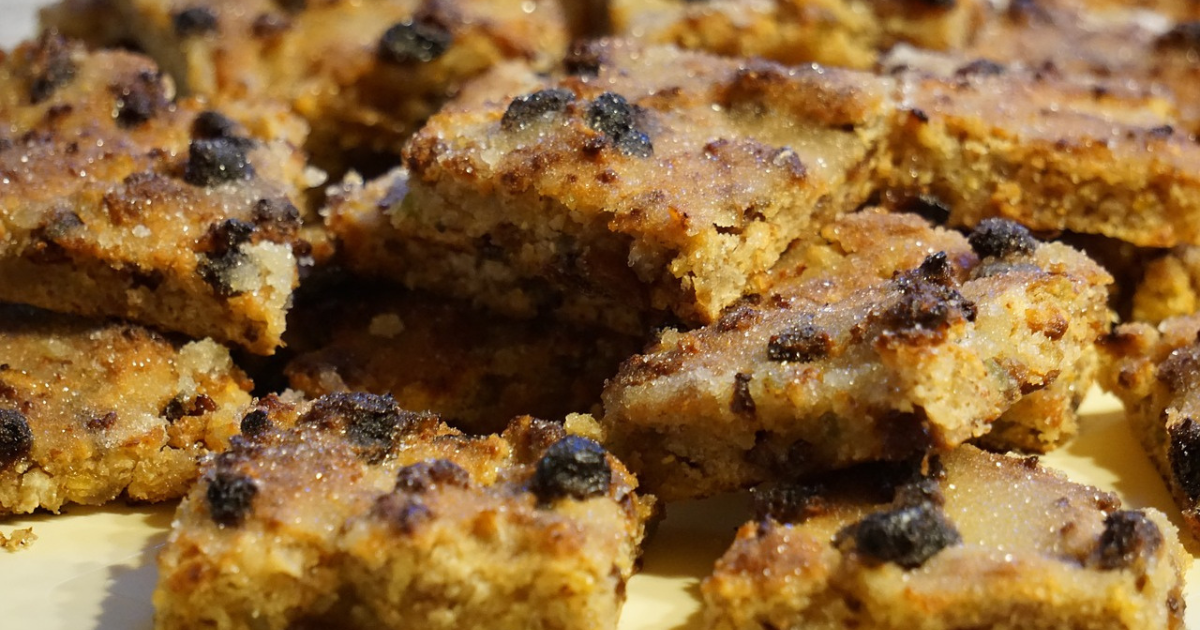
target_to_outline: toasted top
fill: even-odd
[[[641,247],[678,249],[701,232],[716,230],[735,233],[784,210],[799,212],[844,181],[846,170],[862,162],[888,108],[888,81],[863,74],[815,67],[787,68],[766,62],[723,59],[668,47],[642,47],[628,42],[602,41],[577,48],[565,63],[569,73],[542,80],[504,68],[486,79],[487,92],[477,86],[460,102],[449,105],[415,136],[405,155],[415,183],[465,186],[490,195],[535,195],[554,203],[553,214],[536,220],[571,220],[628,235]],[[530,207],[546,215],[545,204]]]
[[[36,465],[54,474],[67,472],[74,461],[86,459],[94,452],[118,448],[153,436],[174,448],[190,448],[193,444],[177,440],[196,439],[207,449],[222,449],[237,427],[232,417],[238,408],[250,402],[248,378],[234,366],[226,350],[211,340],[178,343],[141,327],[70,318],[27,307],[0,305],[0,472],[15,468],[20,472]]]

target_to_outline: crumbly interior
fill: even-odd
[[[1191,562],[1168,518],[1154,510],[1122,511],[1115,496],[1071,482],[1031,460],[987,454],[967,445],[942,457],[944,472],[923,483],[917,495],[896,488],[894,498],[879,498],[879,487],[850,487],[836,480],[815,490],[795,489],[798,515],[747,523],[701,588],[705,602],[705,627],[723,630],[773,628],[784,630],[859,627],[900,630],[909,628],[1088,629],[1182,628],[1182,575]],[[893,524],[897,530],[875,529],[871,538],[849,527],[871,520]],[[941,521],[900,524],[906,507],[909,514],[937,514]],[[893,559],[887,554],[913,548],[928,548],[924,557]]]

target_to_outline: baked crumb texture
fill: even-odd
[[[383,285],[351,288],[308,309],[297,309],[296,318],[290,318],[288,334],[306,338],[301,344],[313,347],[292,359],[285,370],[290,386],[312,397],[334,392],[359,391],[393,395],[400,407],[433,411],[454,427],[476,434],[502,431],[510,419],[522,414],[558,420],[573,412],[597,412],[604,381],[615,375],[621,362],[641,349],[645,340],[600,329],[585,329],[545,319],[515,320],[472,309],[469,304]]]
[[[516,420],[500,436],[465,437],[430,415],[401,411],[390,397],[341,392],[298,405],[267,398],[246,416],[230,450],[207,460],[201,480],[181,504],[171,534],[159,558],[159,582],[155,595],[156,627],[273,630],[321,624],[343,628],[615,628],[628,579],[632,573],[652,501],[634,494],[635,479],[594,441],[565,433],[560,425],[524,417]]]
[[[1200,344],[1196,341],[1200,328],[1200,315],[1167,319],[1156,328],[1143,322],[1120,325],[1101,345],[1103,364],[1100,383],[1121,399],[1134,432],[1167,484],[1182,512],[1185,521],[1193,534],[1200,536],[1200,462],[1195,455],[1200,446],[1200,426],[1194,420],[1200,407]]]
[[[920,217],[865,211],[831,223],[821,232],[824,241],[786,255],[772,287],[728,309],[717,323],[688,332],[666,331],[646,352],[627,361],[603,393],[607,442],[639,476],[646,488],[668,500],[732,490],[783,476],[842,467],[862,461],[903,459],[927,450],[944,450],[986,434],[996,424],[1004,430],[989,439],[994,446],[1046,450],[1068,439],[1076,430],[1074,408],[1089,383],[1093,342],[1109,328],[1106,288],[1112,278],[1083,254],[1058,243],[1039,243],[1017,224],[995,218],[984,223],[968,237],[930,226]]]
[[[910,465],[907,477],[897,466],[858,470],[804,484],[781,485],[758,493],[759,520],[746,524],[701,588],[705,604],[704,627],[717,630],[774,628],[784,630],[867,627],[884,630],[984,628],[1021,630],[1082,629],[1164,630],[1184,628],[1183,573],[1192,562],[1167,518],[1155,510],[1124,510],[1114,495],[1074,483],[1028,459],[989,454],[967,446],[919,465]]]
[[[34,532],[32,527],[12,530],[9,535],[0,534],[0,547],[11,553],[30,548],[38,538]]]
[[[852,209],[866,199],[875,145],[888,114],[888,80],[843,70],[785,67],[758,61],[736,61],[664,47],[647,47],[607,40],[578,46],[566,60],[566,73],[546,79],[527,68],[504,66],[480,80],[418,132],[406,150],[407,182],[407,193],[394,195],[380,217],[378,195],[333,209],[329,225],[346,243],[347,264],[359,272],[385,275],[415,286],[463,296],[512,315],[551,311],[568,320],[599,323],[636,334],[668,312],[690,323],[707,323],[740,294],[751,277],[768,269],[791,241],[835,215]],[[376,244],[363,247],[355,235],[369,234]]]
[[[1157,324],[1172,317],[1189,315],[1200,311],[1200,247],[1184,245],[1162,253],[1145,263],[1142,275],[1138,281],[1132,297],[1132,320]]]
[[[179,344],[144,328],[126,324],[108,324],[56,315],[28,307],[0,306],[0,514],[27,513],[40,508],[56,512],[67,503],[98,505],[123,495],[134,501],[161,501],[182,496],[198,475],[198,458],[211,450],[221,450],[238,430],[239,408],[250,402],[250,383],[232,363],[226,349],[209,339]]]
[[[957,49],[969,42],[986,16],[986,3],[975,0],[928,1],[918,0],[716,0],[696,3],[685,0],[610,0],[609,15],[614,34],[650,43],[669,44],[736,57],[761,57],[789,64],[810,62],[868,70],[875,65],[879,53],[901,41],[936,50]]]
[[[192,336],[239,344],[256,353],[269,354],[278,346],[298,270],[294,250],[304,249],[297,236],[301,216],[293,202],[305,177],[304,158],[286,138],[255,138],[248,133],[250,127],[289,136],[299,132],[285,114],[268,108],[264,117],[244,125],[190,100],[176,101],[172,82],[146,58],[123,52],[90,53],[52,34],[20,46],[0,62],[0,299],[84,316],[115,316]]]
[[[43,11],[42,24],[100,44],[134,41],[176,78],[183,93],[204,95],[219,103],[267,97],[285,100],[312,125],[313,133],[308,147],[321,163],[337,167],[348,150],[395,153],[414,130],[469,79],[501,60],[524,60],[544,70],[561,58],[568,41],[567,25],[558,0],[414,0],[363,2],[356,0],[301,1],[243,0],[71,0]]]

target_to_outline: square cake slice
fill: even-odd
[[[1112,277],[1084,255],[1061,244],[1036,242],[1020,225],[996,219],[985,222],[967,239],[955,232],[931,227],[920,217],[864,211],[831,223],[821,233],[827,241],[784,259],[804,271],[727,310],[718,323],[688,332],[667,331],[643,354],[630,359],[605,389],[603,424],[608,445],[637,473],[647,489],[668,500],[728,491],[788,475],[839,468],[866,461],[903,459],[928,450],[944,450],[987,433],[995,421],[1030,394],[1053,386],[1058,379],[1086,388],[1076,371],[1110,323],[1106,288]],[[1073,417],[1066,411],[1045,415],[1008,414],[1009,441],[1050,447],[1073,434]],[[1071,404],[1070,396],[1040,404]]]
[[[70,0],[42,12],[43,25],[102,44],[134,42],[177,80],[183,93],[207,96],[219,104],[230,100],[276,98],[287,102],[312,125],[310,149],[323,166],[339,167],[345,151],[398,153],[405,139],[465,82],[500,60],[524,60],[543,70],[563,57],[569,38],[560,0],[324,0],[320,1],[216,0]]]
[[[335,232],[371,224],[377,247],[347,247],[350,266],[360,272],[387,275],[412,286],[453,294],[523,317],[548,310],[572,321],[595,322],[637,334],[669,313],[689,323],[708,323],[741,294],[751,279],[769,269],[789,243],[829,218],[857,207],[868,196],[875,147],[890,113],[891,82],[866,74],[815,67],[789,68],[762,61],[737,61],[666,47],[645,47],[609,39],[579,47],[566,62],[567,72],[547,79],[510,65],[491,74],[431,119],[405,150],[410,180],[378,203],[347,207],[347,220],[330,219]],[[382,251],[386,257],[360,256],[355,251]]]
[[[176,101],[172,82],[144,57],[122,52],[87,53],[81,46],[49,34],[0,58],[0,300],[30,304],[52,310],[90,316],[115,316],[167,330],[239,344],[256,353],[270,354],[280,343],[286,312],[298,276],[296,253],[304,253],[298,233],[301,217],[294,203],[308,178],[304,159],[291,142],[298,128],[287,115],[274,113],[244,126],[194,100]],[[276,136],[254,137],[252,128]]]
[[[636,479],[597,443],[554,424],[525,417],[513,421],[501,436],[467,437],[441,423],[435,416],[402,411],[390,397],[341,392],[299,404],[266,398],[242,421],[242,432],[228,452],[209,458],[200,482],[181,504],[172,531],[159,557],[159,583],[155,593],[156,627],[276,630],[299,627],[434,629],[616,628],[626,580],[632,575],[652,500],[635,494]]]
[[[702,2],[683,0],[611,0],[608,10],[614,34],[652,43],[669,44],[730,56],[761,57],[789,64],[809,62],[871,70],[879,53],[899,42],[936,50],[957,49],[969,42],[986,15],[987,4],[978,0],[959,0],[928,2],[917,0],[713,0]]]
[[[1175,131],[1178,121],[1169,101],[1144,88],[1063,78],[1052,71],[1008,69],[986,60],[962,65],[947,78],[915,70],[899,73],[900,91],[896,124],[889,143],[894,168],[886,179],[891,189],[933,196],[950,209],[950,224],[972,227],[986,217],[1010,218],[1034,230],[1101,234],[1137,245],[1158,247],[1200,243],[1200,148],[1184,133]]]
[[[705,604],[705,628],[712,630],[838,630],[857,627],[884,630],[985,628],[999,630],[1057,630],[1076,627],[1097,630],[1178,630],[1184,628],[1183,574],[1191,563],[1174,526],[1158,510],[1125,510],[1114,495],[1076,483],[1030,459],[991,454],[966,446],[918,465],[868,467],[806,482],[776,486],[757,495],[759,519],[740,528],[736,540],[701,587]]]
[[[1121,325],[1101,344],[1103,364],[1101,376],[1103,386],[1118,396],[1124,404],[1131,427],[1168,486],[1181,510],[1185,521],[1194,535],[1200,536],[1200,428],[1196,420],[1200,415],[1200,314],[1168,319],[1156,327],[1141,322]]]
[[[163,501],[184,495],[198,475],[198,459],[205,453],[222,450],[238,431],[239,409],[250,402],[250,384],[222,346],[210,340],[182,343],[134,325],[78,319],[23,306],[0,305],[0,514],[28,513],[40,508],[55,511],[68,503],[99,505],[123,494],[134,501]]]

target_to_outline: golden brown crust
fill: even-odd
[[[122,494],[136,501],[162,501],[183,496],[197,476],[199,456],[223,449],[237,429],[240,407],[250,402],[250,383],[231,361],[227,351],[211,340],[179,343],[137,326],[73,319],[26,307],[1,305],[0,316],[0,513],[27,513],[39,508],[57,511],[66,503],[102,504]]]
[[[435,416],[401,411],[390,398],[359,394],[334,394],[305,404],[265,399],[230,451],[208,461],[202,480],[180,507],[175,527],[159,560],[160,579],[155,598],[157,627],[286,628],[306,620],[337,619],[339,627],[477,628],[574,627],[581,618],[600,628],[614,628],[652,501],[632,493],[637,481],[596,443],[567,435],[560,425],[526,418],[514,420],[502,436],[467,437],[441,424]]]
[[[79,46],[50,35],[19,47],[0,64],[0,169],[4,183],[0,198],[0,299],[85,315],[117,316],[199,337],[209,336],[269,355],[280,342],[285,312],[298,275],[293,250],[301,247],[296,234],[301,215],[292,202],[305,178],[303,157],[287,142],[249,137],[246,128],[191,101],[174,102],[173,83],[144,58],[122,52],[85,53]],[[296,130],[285,122],[276,125],[268,116],[254,125],[288,135]]]
[[[1154,510],[1120,510],[1120,502],[1112,495],[1071,482],[1031,460],[988,454],[966,446],[942,457],[940,465],[928,462],[925,476],[874,479],[878,472],[852,473],[807,485],[776,489],[764,519],[743,526],[734,543],[701,587],[705,602],[705,627],[716,630],[872,627],[887,630],[911,628],[983,628],[1032,630],[1070,628],[1175,630],[1183,627],[1182,577],[1191,560],[1166,516]]]

